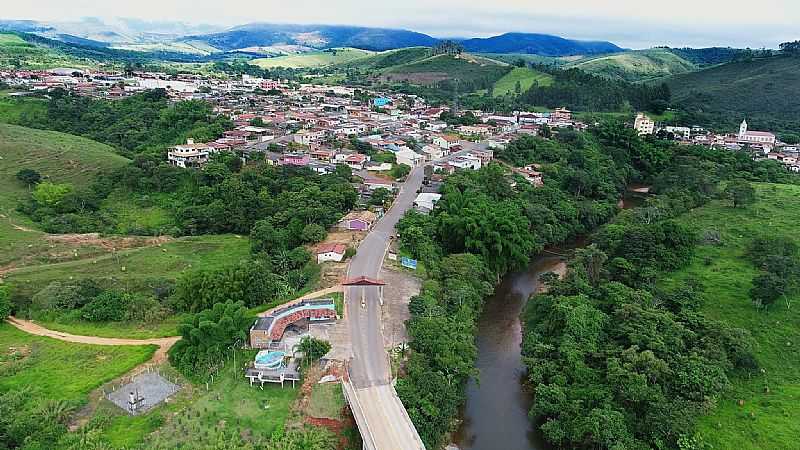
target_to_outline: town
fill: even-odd
[[[345,164],[355,171],[388,172],[393,167],[388,163],[374,160],[348,145],[353,139],[377,151],[392,154],[395,162],[413,168],[427,161],[435,161],[435,173],[451,173],[457,169],[478,169],[492,159],[492,149],[501,148],[521,134],[540,135],[542,128],[584,130],[588,125],[574,119],[567,108],[558,108],[550,112],[515,112],[509,115],[496,115],[479,111],[453,111],[447,106],[430,107],[420,96],[366,91],[347,86],[302,84],[288,81],[262,79],[246,75],[238,79],[220,79],[197,75],[170,76],[164,73],[137,72],[127,76],[121,73],[93,72],[66,68],[44,71],[0,71],[0,80],[19,91],[10,95],[23,95],[60,88],[82,95],[99,98],[120,98],[150,89],[165,89],[174,101],[197,99],[212,102],[215,112],[230,118],[235,127],[213,142],[188,142],[170,149],[167,156],[170,164],[184,168],[200,168],[215,154],[224,151],[234,152],[245,161],[262,158],[271,164],[306,166],[318,173],[331,173],[336,164]],[[722,134],[698,126],[688,127],[657,124],[644,113],[638,113],[631,124],[640,136],[653,135],[685,145],[697,145],[752,153],[754,158],[766,158],[780,161],[789,170],[800,173],[800,145],[781,143],[773,133],[749,130],[745,119],[737,134]],[[443,112],[474,115],[476,124],[451,126],[439,119]],[[520,168],[518,172],[536,184],[541,182],[541,175],[530,168]],[[373,183],[370,188],[380,187]]]
[[[789,94],[799,82],[800,41],[780,43],[779,50],[723,47],[626,49],[610,42],[514,32],[488,38],[437,38],[409,30],[333,25],[251,23],[231,28],[90,18],[76,22],[0,21],[0,449],[396,450],[541,450],[545,448],[660,448],[677,450],[787,448],[800,431],[791,403],[797,372],[800,247],[793,225],[800,219],[800,141],[795,106],[778,102],[774,86]]]

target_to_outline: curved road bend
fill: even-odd
[[[375,448],[379,450],[399,450],[424,449],[420,439],[392,386],[390,369],[381,329],[378,287],[346,287],[346,307],[353,354],[350,366],[350,378],[363,411],[369,430],[362,430],[362,435],[367,431],[374,439]],[[362,276],[378,278],[386,250],[397,223],[411,207],[424,178],[423,166],[413,169],[403,184],[392,206],[362,242],[350,264],[348,274],[350,278]],[[362,291],[364,296],[365,306],[361,306]],[[391,289],[390,285],[383,289]]]

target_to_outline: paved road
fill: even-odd
[[[351,404],[367,450],[401,450],[425,449],[418,434],[391,384],[391,376],[388,358],[381,330],[379,297],[377,288],[353,287],[346,290],[346,304],[353,355],[350,366],[350,381],[353,386]],[[385,253],[397,222],[412,205],[424,176],[424,171],[422,167],[412,170],[390,209],[361,244],[349,267],[348,277],[366,276],[376,279],[379,275]],[[365,304],[362,308],[362,295]],[[393,288],[385,286],[386,291]]]
[[[381,334],[380,313],[377,288],[352,287],[348,288],[346,305],[354,355],[350,371],[351,379],[356,388],[385,384],[391,381],[387,354],[383,346],[383,338]],[[378,278],[384,256],[396,224],[411,207],[424,178],[424,169],[420,167],[412,170],[389,211],[384,216],[359,246],[357,253],[350,263],[348,277],[368,276],[374,278]],[[361,296],[364,295],[366,308],[361,307]],[[390,285],[383,289],[391,289]]]

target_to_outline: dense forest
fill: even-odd
[[[654,85],[631,83],[619,80],[613,80],[587,73],[578,69],[559,69],[542,65],[532,65],[535,70],[549,74],[554,79],[551,85],[540,85],[536,82],[527,90],[516,96],[493,97],[490,89],[488,94],[474,94],[466,95],[459,99],[461,106],[470,109],[478,109],[486,111],[510,112],[520,110],[530,110],[536,107],[545,107],[549,108],[564,107],[577,111],[598,112],[620,112],[632,109],[652,112],[658,114],[663,113],[670,104],[671,94],[669,87],[663,83]],[[426,92],[422,90],[418,93],[437,100],[445,101],[452,100],[453,96]]]
[[[550,442],[581,447],[610,446],[614,441],[675,447],[679,435],[655,431],[658,408],[658,398],[643,395],[635,400],[643,408],[619,418],[612,410],[615,398],[603,390],[603,382],[613,386],[608,367],[590,366],[607,362],[598,345],[571,337],[560,340],[574,317],[577,332],[589,333],[603,325],[594,339],[614,339],[620,370],[638,362],[647,341],[634,332],[673,322],[679,340],[661,344],[680,355],[658,363],[665,374],[684,364],[711,377],[752,365],[747,338],[739,332],[702,318],[688,309],[696,299],[689,288],[665,293],[651,293],[646,287],[658,271],[680,266],[691,253],[695,238],[668,220],[670,215],[717,195],[719,181],[742,175],[754,180],[785,181],[791,176],[773,162],[754,162],[745,155],[699,148],[679,148],[663,142],[643,140],[620,124],[608,123],[582,134],[565,131],[551,140],[524,136],[495,155],[514,164],[540,163],[546,185],[539,189],[508,175],[501,165],[494,164],[475,172],[459,172],[446,180],[441,201],[429,216],[409,212],[398,226],[403,250],[425,263],[428,275],[420,294],[411,300],[409,328],[411,353],[406,376],[398,381],[397,390],[427,446],[435,447],[450,428],[464,399],[464,385],[475,373],[475,324],[485,299],[502,274],[526,266],[531,256],[547,245],[560,243],[574,236],[589,233],[616,217],[618,200],[627,182],[651,181],[659,195],[656,201],[637,213],[653,223],[626,228],[621,218],[596,237],[598,244],[580,253],[573,264],[588,269],[575,272],[548,295],[564,302],[537,302],[537,308],[552,307],[552,311],[536,310],[526,326],[525,353],[532,388],[543,389],[531,414],[538,421],[546,418],[545,434]],[[675,430],[690,429],[704,395],[714,396],[725,384],[696,384],[688,379],[680,387],[695,396],[669,403]],[[603,406],[587,418],[584,409],[569,406],[591,401]],[[593,315],[564,317],[568,306]],[[603,310],[638,300],[637,309]],[[545,389],[558,382],[562,388],[548,397]],[[559,372],[575,371],[574,378],[558,377]],[[688,350],[693,344],[706,355],[695,355]],[[649,436],[636,434],[650,425]],[[582,426],[598,432],[580,434]],[[673,308],[667,311],[650,311],[645,308]],[[586,361],[574,360],[575,355],[585,355]],[[585,289],[576,294],[568,289]],[[610,300],[611,293],[622,300]],[[566,353],[557,353],[562,344]]]
[[[195,100],[172,103],[165,89],[150,90],[116,101],[94,99],[71,94],[61,89],[55,89],[50,93],[44,109],[33,109],[20,117],[18,125],[62,132],[86,137],[115,147],[124,155],[129,156],[149,150],[162,150],[168,146],[184,142],[188,136],[200,141],[213,140],[231,127],[230,120],[214,114],[210,103]]]

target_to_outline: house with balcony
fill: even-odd
[[[193,139],[187,139],[187,143],[174,146],[167,151],[167,158],[170,165],[182,168],[201,168],[208,162],[210,154],[214,153],[216,149],[208,144],[204,143],[195,143]]]

